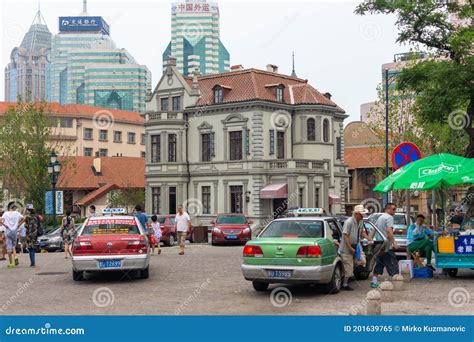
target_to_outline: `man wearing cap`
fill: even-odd
[[[370,240],[370,237],[365,232],[363,228],[363,215],[369,212],[361,205],[356,205],[354,209],[352,217],[351,217],[344,222],[343,231],[343,237],[339,247],[339,253],[341,257],[343,265],[343,279],[342,290],[352,291],[353,289],[348,286],[348,282],[351,277],[353,277],[354,263],[354,259],[357,259],[357,264],[365,267],[366,259],[361,247],[360,242],[361,237]]]
[[[26,235],[25,240],[26,246],[28,250],[30,259],[30,266],[35,268],[35,246],[37,238],[38,232],[38,218],[35,212],[34,207],[31,203],[26,206],[27,213],[25,217],[25,221]]]
[[[19,265],[19,260],[16,254],[16,247],[18,239],[18,229],[24,221],[24,217],[19,213],[17,209],[17,205],[13,202],[8,210],[2,215],[2,219],[1,223],[6,229],[5,234],[7,251],[8,255],[8,268],[12,268]]]

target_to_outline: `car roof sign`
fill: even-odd
[[[294,213],[296,216],[309,215],[322,215],[324,212],[323,208],[299,208],[295,210]]]
[[[105,208],[101,210],[102,214],[106,214],[104,215],[111,214],[125,214],[126,212],[125,208]]]

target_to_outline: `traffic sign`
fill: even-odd
[[[63,191],[55,191],[56,195],[56,214],[59,215],[63,215],[64,213],[64,208]],[[53,214],[53,198],[52,191],[47,191],[45,194],[45,212],[48,216]]]
[[[421,153],[418,147],[414,144],[410,142],[404,142],[395,147],[392,153],[391,159],[392,165],[396,170],[414,161],[421,159]]]

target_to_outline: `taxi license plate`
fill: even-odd
[[[228,239],[237,239],[237,236],[235,235],[229,235],[225,237]]]
[[[120,260],[106,260],[104,261],[99,261],[99,268],[118,268],[122,267],[122,261]]]
[[[291,278],[292,274],[292,271],[286,270],[268,270],[268,276],[271,278]]]
[[[39,246],[41,247],[45,247],[46,245],[46,243],[40,243]]]

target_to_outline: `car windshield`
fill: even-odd
[[[96,220],[88,221],[83,230],[81,235],[90,235],[129,234],[136,235],[140,234],[140,231],[135,220],[133,219],[102,219]]]
[[[290,220],[288,221],[274,221],[263,231],[259,237],[281,237],[314,238],[318,238],[323,237],[323,226],[324,222],[319,220]]]
[[[220,215],[222,216],[218,216],[216,223],[219,224],[244,224],[246,223],[246,219],[245,216],[235,215],[230,215],[228,216],[224,215]]]
[[[397,214],[395,215],[394,216],[394,225],[406,225],[406,219],[405,215],[401,214]]]
[[[166,216],[158,216],[157,218],[157,222],[161,224],[163,224],[166,220]]]

